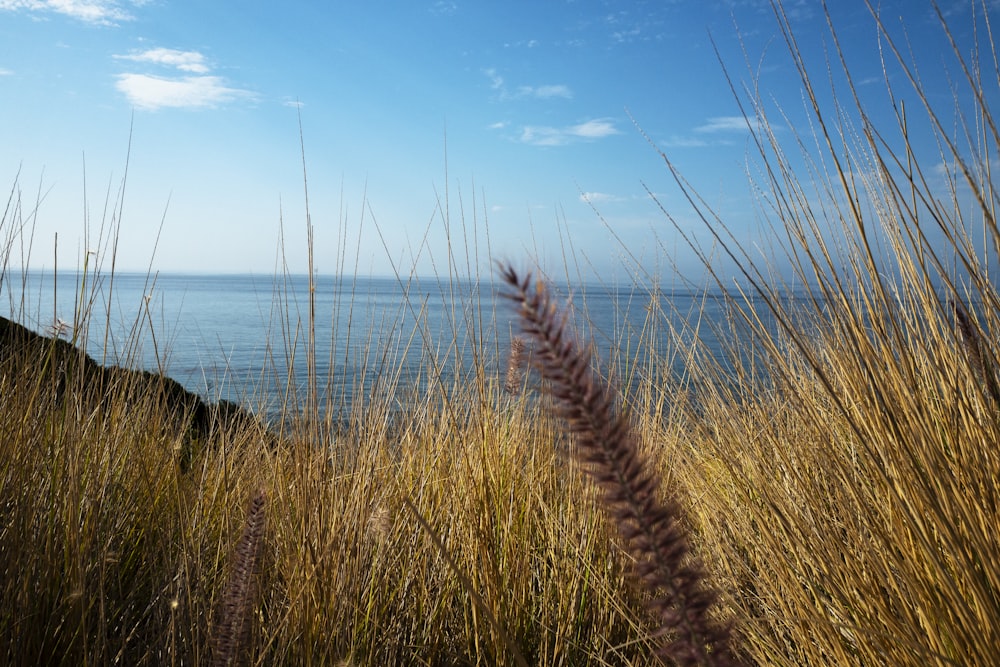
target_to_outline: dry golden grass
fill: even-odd
[[[156,397],[116,386],[97,401],[78,388],[56,397],[46,361],[0,360],[0,661],[9,664],[266,664],[591,665],[648,664],[665,641],[674,643],[684,597],[651,598],[670,575],[641,562],[648,545],[600,512],[608,498],[585,482],[594,465],[592,442],[569,439],[589,411],[607,417],[614,397],[599,400],[508,392],[503,355],[490,352],[490,313],[478,302],[464,318],[477,344],[472,365],[442,371],[454,347],[426,344],[423,390],[401,394],[391,368],[386,391],[363,399],[342,430],[324,429],[312,377],[308,414],[299,417],[292,399],[279,444],[252,428],[224,430],[192,453],[186,473],[177,465],[183,437]],[[632,429],[626,447],[650,472],[623,476],[641,482],[644,509],[666,502],[690,552],[676,562],[704,564],[693,580],[720,593],[712,612],[700,597],[690,606],[708,630],[664,651],[667,661],[726,654],[708,648],[731,620],[733,658],[760,665],[1000,665],[1000,514],[996,485],[1000,470],[1000,297],[993,278],[1000,248],[990,167],[1000,144],[984,91],[996,95],[997,72],[985,73],[955,52],[969,114],[950,126],[913,79],[912,93],[951,173],[949,189],[930,184],[938,165],[915,160],[915,139],[901,105],[896,127],[874,127],[850,81],[837,110],[812,105],[814,138],[783,144],[763,99],[741,94],[763,166],[759,191],[792,275],[778,281],[770,265],[755,262],[666,160],[717,243],[741,270],[740,289],[715,274],[730,303],[729,359],[719,364],[684,330],[674,331],[668,304],[655,301],[633,347],[612,344],[609,374],[619,383]],[[817,98],[781,7],[776,13],[810,102]],[[565,363],[526,355],[567,377],[600,368],[584,354]],[[24,224],[10,206],[0,224],[9,239]],[[562,380],[544,372],[541,383],[518,377],[519,390]],[[907,61],[897,53],[896,79],[906,81]],[[678,378],[670,369],[679,358],[687,370]],[[664,332],[681,347],[661,349]],[[963,143],[943,130],[962,127]],[[803,150],[793,163],[785,149]],[[897,52],[886,35],[885,54]]]
[[[940,146],[940,163],[920,163],[910,118],[899,103],[896,127],[876,126],[846,69],[830,76],[844,87],[845,105],[829,110],[818,103],[809,71],[781,7],[775,11],[802,80],[815,136],[783,141],[769,119],[777,112],[752,94],[746,100],[765,177],[759,185],[792,272],[779,284],[737,244],[706,205],[686,191],[723,250],[737,261],[749,301],[734,292],[734,315],[751,334],[733,344],[739,382],[722,384],[719,369],[704,365],[700,409],[689,422],[697,435],[679,473],[694,502],[702,554],[711,561],[742,622],[744,646],[760,664],[990,665],[1000,661],[1000,571],[996,565],[998,512],[995,488],[1000,462],[993,445],[997,435],[997,289],[991,273],[998,259],[997,194],[989,177],[991,157],[1000,147],[983,86],[995,90],[996,72],[984,73],[977,67],[995,62],[957,51],[948,55],[963,77],[956,84],[956,107],[936,108],[892,37],[883,32],[887,89],[892,99],[910,98],[923,108],[921,141]],[[943,164],[953,176],[942,184],[930,177]],[[765,364],[766,374],[750,366],[751,357]],[[802,163],[813,182],[795,176]],[[910,82],[908,90],[893,88],[892,80]],[[802,151],[794,158],[784,151],[795,145]],[[801,287],[792,301],[789,282]],[[961,127],[956,139],[945,127]],[[943,37],[951,37],[941,15]],[[828,220],[840,221],[831,233]]]

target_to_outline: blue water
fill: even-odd
[[[311,307],[308,276],[233,275],[123,274],[95,277],[77,273],[8,272],[0,289],[0,313],[42,333],[55,333],[81,344],[97,361],[164,372],[209,400],[228,399],[270,414],[303,407],[308,393],[310,335],[314,335],[316,391],[319,403],[343,411],[375,394],[406,392],[438,378],[447,383],[470,376],[477,365],[501,374],[515,323],[513,307],[498,296],[499,284],[441,280],[319,276],[315,280]],[[680,347],[661,319],[667,317],[678,330],[702,318],[700,333],[709,352],[721,354],[726,341],[711,327],[724,321],[725,305],[709,294],[680,290],[654,292],[643,287],[589,285],[556,291],[569,301],[582,337],[594,340],[599,355],[617,349],[621,357],[637,358],[648,352],[666,355]],[[638,345],[652,318],[660,318],[654,345]],[[310,334],[310,306],[315,326]],[[681,339],[694,337],[690,330]]]

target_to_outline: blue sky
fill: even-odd
[[[19,187],[26,220],[39,191],[44,195],[34,225],[33,265],[51,267],[57,232],[60,265],[76,265],[89,247],[107,263],[111,248],[98,237],[108,197],[113,201],[129,164],[117,249],[118,269],[176,271],[265,273],[274,271],[283,221],[286,260],[292,272],[305,272],[307,248],[299,121],[301,115],[317,271],[374,274],[444,272],[449,246],[441,206],[447,209],[454,252],[465,267],[466,245],[478,247],[478,267],[488,270],[490,256],[562,266],[565,252],[602,274],[633,273],[622,261],[629,252],[654,271],[674,262],[686,272],[697,264],[647,194],[645,186],[695,235],[698,229],[661,160],[636,126],[670,156],[743,241],[761,244],[747,176],[748,134],[708,35],[738,82],[749,80],[743,50],[758,70],[761,90],[801,118],[802,96],[767,0],[535,1],[409,0],[405,2],[244,2],[153,0],[0,0],[0,188]],[[832,12],[856,77],[877,105],[885,102],[876,28],[862,0],[837,0]],[[919,0],[882,0],[881,13],[891,28],[907,32],[928,87],[948,95],[938,55],[946,46],[930,3]],[[801,45],[822,78],[829,37],[819,1],[798,0],[785,3]],[[942,1],[959,42],[971,40],[970,1]]]

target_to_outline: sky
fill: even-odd
[[[0,0],[0,188],[20,201],[19,219],[31,223],[29,265],[48,268],[114,259],[118,270],[231,273],[308,270],[307,201],[315,272],[373,275],[446,274],[450,255],[462,271],[489,271],[493,259],[558,267],[570,262],[603,276],[633,274],[636,260],[648,271],[697,271],[698,262],[660,210],[661,204],[694,239],[704,234],[657,152],[663,150],[743,242],[767,244],[748,178],[749,132],[724,72],[739,86],[754,80],[762,94],[787,108],[790,126],[803,117],[801,86],[786,52],[768,0],[532,0],[426,0],[347,2],[168,0]],[[863,0],[839,0],[829,9],[856,78],[878,114],[886,96],[876,26]],[[927,89],[949,95],[940,53],[948,47],[931,4],[922,0],[883,0],[878,7],[887,25],[910,39]],[[793,0],[784,4],[803,52],[822,79],[831,42],[820,0]],[[973,40],[971,0],[940,0],[962,50]]]

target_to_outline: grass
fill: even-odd
[[[363,398],[337,433],[323,422],[316,388],[324,378],[307,377],[305,403],[291,389],[279,444],[249,426],[219,431],[182,472],[176,460],[184,437],[156,397],[110,385],[97,402],[80,385],[57,396],[44,358],[0,360],[0,661],[11,664],[472,664],[605,665],[650,663],[799,665],[994,665],[1000,661],[1000,569],[997,565],[1000,297],[994,279],[1000,247],[991,171],[1000,143],[988,102],[997,93],[997,62],[953,52],[960,114],[935,106],[899,46],[884,31],[885,92],[898,103],[895,127],[874,124],[835,47],[829,83],[842,103],[825,109],[780,5],[775,17],[802,79],[811,131],[788,139],[782,108],[733,84],[752,131],[762,209],[780,246],[770,262],[753,259],[664,154],[665,164],[738,274],[735,284],[692,240],[729,304],[728,358],[715,359],[657,298],[641,331],[614,331],[604,369],[567,326],[543,281],[532,283],[507,270],[516,307],[492,311],[479,300],[454,305],[452,341],[433,341],[414,302],[414,345],[425,351],[420,391],[399,393],[396,370],[385,363],[386,390]],[[0,224],[6,235],[5,271],[31,224],[13,193]],[[299,333],[317,325],[286,302],[281,329],[293,357]],[[522,330],[512,351],[497,349],[495,330]],[[450,257],[441,293],[457,294],[458,262]],[[77,285],[84,325],[95,293]],[[456,352],[458,337],[474,342],[471,362]]]

